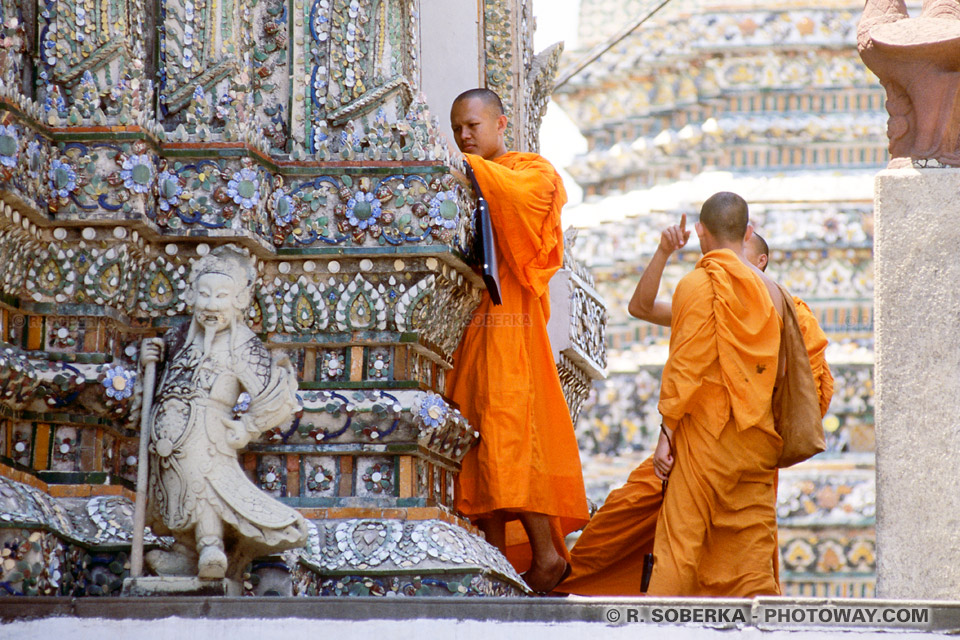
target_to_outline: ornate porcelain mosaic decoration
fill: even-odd
[[[855,49],[860,3],[774,3],[762,1],[693,3],[675,0],[558,89],[556,100],[587,138],[588,151],[576,158],[569,171],[589,194],[603,194],[658,184],[711,169],[745,171],[864,167],[877,170],[887,163],[883,88],[859,59]],[[581,6],[580,45],[584,50],[612,38],[615,30],[656,8],[656,2],[609,3],[604,0],[589,0]]]
[[[11,507],[0,531],[14,565],[4,562],[6,592],[51,595],[114,595],[127,570],[129,501],[139,465],[138,442],[143,380],[139,343],[181,325],[189,317],[188,276],[194,263],[229,242],[253,255],[256,275],[246,322],[266,347],[286,350],[299,381],[302,411],[268,430],[239,454],[244,473],[258,488],[317,522],[375,522],[404,532],[393,554],[407,553],[394,575],[371,577],[358,564],[344,564],[336,576],[319,561],[265,559],[244,571],[245,592],[326,595],[521,595],[524,583],[453,511],[454,477],[478,434],[442,396],[453,353],[481,293],[482,282],[467,263],[473,239],[473,195],[451,170],[461,159],[446,146],[436,114],[447,110],[421,94],[419,0],[244,0],[143,3],[139,0],[39,0],[36,7],[0,1],[0,478],[24,480],[15,491],[45,494],[45,521]],[[527,0],[482,0],[486,76],[511,109],[510,145],[534,150],[561,48],[533,56],[531,3]],[[573,412],[586,394],[586,359],[603,363],[603,308],[595,295],[576,308],[589,308],[589,323],[566,317],[585,360],[560,362]],[[94,527],[69,514],[82,504],[112,510]],[[232,413],[241,415],[253,405],[239,396]],[[372,548],[368,540],[353,549],[359,559]],[[370,536],[359,524],[359,541]]]
[[[646,457],[659,429],[658,399],[662,367],[668,353],[669,329],[631,319],[626,311],[636,283],[659,242],[661,231],[687,213],[689,223],[702,201],[715,191],[734,190],[749,200],[751,221],[771,246],[769,274],[807,302],[830,341],[826,356],[836,380],[833,401],[824,423],[829,450],[804,469],[782,473],[779,506],[782,579],[785,594],[824,597],[874,597],[875,578],[873,473],[875,438],[873,407],[873,174],[887,163],[883,89],[876,77],[857,59],[854,47],[862,4],[751,0],[672,0],[665,8],[561,86],[555,99],[586,137],[587,149],[567,168],[584,190],[584,203],[571,210],[581,227],[574,252],[592,272],[596,291],[609,303],[606,336],[611,376],[595,385],[583,403],[577,428],[591,497],[600,500]],[[578,38],[579,53],[611,39],[625,26],[660,4],[643,0],[582,0]],[[666,300],[701,256],[694,235],[689,246],[672,257],[665,270],[659,296]]]

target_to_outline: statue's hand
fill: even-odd
[[[239,450],[246,446],[251,441],[251,434],[248,430],[242,419],[232,420],[223,416],[223,422],[226,428],[225,435],[226,442],[232,449]]]
[[[140,359],[143,364],[147,364],[153,362],[157,362],[162,359],[163,349],[164,343],[162,338],[144,338],[141,343],[141,350]]]

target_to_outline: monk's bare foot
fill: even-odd
[[[549,593],[559,585],[568,573],[569,563],[560,556],[558,554],[553,561],[546,567],[534,566],[522,576],[530,588],[534,591],[541,594]]]

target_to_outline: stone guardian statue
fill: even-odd
[[[167,332],[163,338],[144,339],[141,348],[141,362],[162,362],[149,428],[149,481],[147,493],[147,522],[157,535],[172,535],[175,541],[172,550],[154,550],[146,555],[146,563],[159,575],[194,576],[210,580],[239,577],[247,563],[255,557],[303,546],[308,530],[301,514],[266,495],[248,479],[239,463],[237,452],[265,431],[288,422],[299,407],[296,375],[286,355],[272,355],[244,322],[244,314],[250,304],[256,271],[251,258],[232,244],[217,248],[194,264],[189,281],[188,302],[194,307],[191,323]]]
[[[890,168],[910,166],[913,160],[934,160],[945,165],[960,166],[960,0],[923,0],[920,17],[909,18],[904,0],[867,0],[858,27],[858,47],[863,63],[875,73],[886,90],[887,98],[889,150],[892,158]]]

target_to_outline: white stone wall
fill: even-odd
[[[448,138],[451,148],[455,148],[449,121],[449,109],[454,98],[462,92],[483,85],[483,71],[480,63],[484,56],[480,43],[480,18],[482,0],[428,0],[420,3],[421,85],[431,111],[439,117],[442,131]]]

